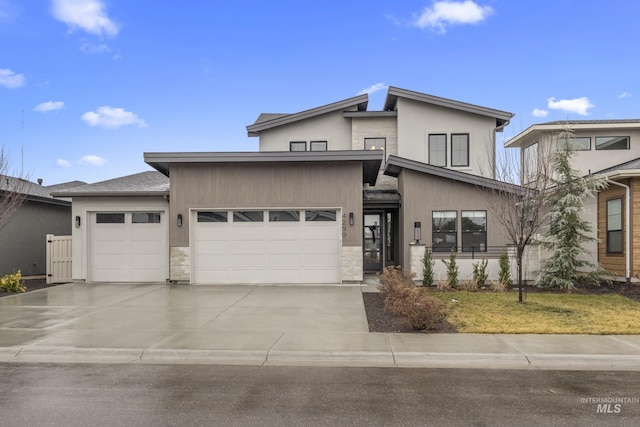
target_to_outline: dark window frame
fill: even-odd
[[[451,167],[469,167],[470,161],[470,152],[469,154],[470,146],[470,133],[451,133]],[[453,138],[457,136],[466,136],[466,163],[462,164],[454,164],[454,144],[455,142]]]
[[[289,144],[289,151],[294,152],[306,152],[307,150],[307,142],[305,141],[295,140],[297,141],[290,141]],[[304,150],[294,150],[293,147],[297,145],[300,145],[298,146],[304,145]]]
[[[580,137],[576,137],[570,138],[568,139],[569,142],[573,142],[573,147],[572,147],[574,151],[591,151],[591,137],[586,137],[578,136]],[[575,141],[579,141],[577,140],[588,140],[588,148],[581,148],[581,146]],[[558,150],[563,148],[564,144],[560,144],[563,142],[568,140],[559,139],[557,142],[556,147]]]
[[[617,135],[619,136],[596,136],[595,139],[595,149],[599,151],[604,151],[625,150],[629,150],[630,148],[630,136],[621,136]],[[598,140],[601,139],[605,139],[605,138],[609,139],[614,138],[625,138],[626,140],[626,147],[624,148],[606,148],[608,147],[603,148],[598,146]]]
[[[461,230],[462,248],[462,252],[487,252],[488,216],[486,210],[462,210],[460,215],[461,219],[461,224],[460,226]],[[464,214],[471,212],[484,212],[484,231],[476,230],[465,230],[463,226],[464,226]],[[470,245],[465,245],[465,236],[472,236],[474,235],[483,234],[484,236],[483,242],[484,248],[481,247],[477,249],[473,250]]]
[[[309,150],[312,151],[328,151],[328,141],[326,140],[311,140],[309,144]],[[321,149],[314,149],[314,145],[318,145],[319,144],[323,144],[325,148]]]
[[[606,250],[607,254],[614,254],[618,255],[623,254],[623,237],[622,233],[623,227],[623,221],[624,217],[623,213],[624,203],[622,197],[614,198],[606,200]],[[610,215],[609,211],[611,202],[619,202],[620,209],[620,229],[610,229]],[[615,234],[619,236],[618,240],[619,242],[619,248],[611,248],[611,236]]]
[[[429,160],[428,164],[435,166],[443,167],[447,167],[447,147],[448,143],[447,138],[447,133],[434,133],[432,134],[428,134],[428,150]],[[440,137],[444,137],[444,155],[443,157],[444,161],[444,165],[435,164],[432,159],[432,142],[434,143],[437,141],[432,141],[432,137],[436,137],[436,136]]]
[[[451,252],[453,248],[456,253],[458,250],[457,244],[458,240],[458,210],[432,210],[432,252]],[[437,228],[435,222],[435,213],[454,213],[455,215],[453,221],[454,229],[449,229]],[[444,244],[436,242],[436,238],[439,238],[444,237]],[[453,236],[455,242],[447,242],[447,236]],[[446,217],[442,218],[446,220]]]

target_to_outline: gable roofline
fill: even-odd
[[[395,110],[397,106],[397,99],[398,97],[457,110],[494,118],[496,119],[496,130],[500,131],[509,124],[510,120],[514,115],[513,113],[472,104],[413,91],[396,87],[389,86],[387,96],[385,101],[384,110],[389,111]]]
[[[169,181],[167,177],[155,171],[147,171],[139,173],[107,180],[91,184],[87,184],[53,192],[52,195],[60,197],[81,197],[120,196],[125,197],[136,196],[162,196],[169,195]]]
[[[413,171],[468,184],[499,191],[521,192],[520,186],[480,176],[432,165],[392,155],[387,158],[387,164],[383,174],[394,177],[398,177],[403,169],[408,169]]]
[[[287,152],[158,152],[144,153],[144,161],[158,171],[166,176],[170,176],[170,168],[172,163],[212,163],[217,164],[240,163],[280,163],[361,161],[363,165],[363,182],[374,185],[381,165],[384,153],[378,150],[346,150],[344,151]]]
[[[260,132],[269,129],[307,119],[332,112],[344,109],[350,107],[357,106],[358,111],[366,111],[368,103],[368,94],[363,94],[351,98],[314,108],[291,114],[281,115],[283,114],[273,114],[267,115],[261,114],[258,119],[254,124],[246,126],[247,132],[249,137],[259,136]],[[264,118],[270,116],[273,117],[264,121]]]
[[[531,125],[526,129],[504,143],[504,148],[520,148],[527,138],[536,138],[540,133],[558,131],[562,130],[564,126],[569,126],[573,131],[588,130],[630,129],[636,129],[640,128],[640,119],[620,119],[616,120],[577,120],[557,121],[545,122]]]

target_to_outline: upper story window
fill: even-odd
[[[630,138],[627,136],[613,136],[609,137],[596,137],[595,140],[596,150],[624,150],[630,148]]]
[[[365,138],[364,142],[364,146],[365,150],[380,150],[386,153],[386,138]],[[385,155],[381,164],[381,168],[383,168],[385,163],[386,155]]]
[[[469,166],[469,134],[451,134],[451,165],[454,167],[459,166]]]
[[[574,150],[579,151],[587,151],[591,150],[591,137],[576,137],[575,138],[563,139],[559,139],[557,143],[557,150],[564,149],[568,143],[570,147]]]
[[[446,134],[428,134],[428,141],[429,163],[431,165],[445,167],[447,166],[446,158],[447,158],[446,148],[447,142],[447,138]]]
[[[310,142],[310,151],[327,151],[328,148],[327,141],[319,140],[313,140],[311,141]]]
[[[538,141],[524,148],[522,161],[523,161],[522,169],[523,175],[522,183],[527,184],[533,182],[536,178],[538,170]]]
[[[607,200],[606,237],[606,245],[607,253],[622,253],[622,198]]]
[[[306,151],[306,141],[291,141],[290,144],[290,151]]]

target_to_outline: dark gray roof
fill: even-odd
[[[389,176],[398,177],[403,168],[447,179],[470,184],[480,187],[501,191],[507,190],[513,192],[519,192],[521,188],[520,186],[480,176],[441,167],[435,166],[396,156],[390,155],[385,168],[384,174]]]
[[[378,150],[348,150],[344,151],[287,152],[176,152],[144,153],[144,161],[157,170],[169,177],[171,163],[270,163],[279,162],[283,163],[290,162],[326,162],[361,161],[363,165],[363,182],[373,184],[374,186],[384,153]]]
[[[51,195],[57,188],[67,188],[72,187],[80,183],[85,184],[80,181],[76,181],[58,184],[50,186],[44,186],[24,179],[2,175],[0,178],[0,191],[3,190],[18,191],[26,196],[26,199],[38,201],[46,203],[51,203],[61,205],[69,205],[70,201],[63,198],[58,198]]]
[[[640,158],[637,158],[611,167],[610,167],[594,173],[599,175],[602,174],[607,174],[616,171],[640,170]]]
[[[258,136],[261,131],[284,125],[336,111],[342,110],[356,106],[358,111],[366,111],[368,102],[368,95],[364,94],[333,103],[291,114],[267,114],[265,117],[261,114],[255,123],[246,127],[249,136]],[[260,121],[260,120],[268,117],[272,116],[268,119]]]
[[[606,119],[604,120],[569,120],[553,121],[540,123],[537,125],[568,125],[585,124],[589,125],[608,124],[640,124],[640,119],[616,119],[612,120]]]
[[[291,114],[275,113],[261,113],[254,123],[255,124],[256,124],[271,120],[288,116]]]
[[[149,196],[169,194],[169,179],[164,175],[155,171],[148,171],[91,184],[87,184],[64,190],[62,190],[52,193],[56,196],[69,197],[92,196]]]
[[[494,109],[435,96],[408,90],[396,87],[390,86],[386,97],[384,109],[390,111],[396,109],[397,101],[398,97],[409,99],[421,102],[476,114],[489,117],[496,119],[496,127],[500,130],[509,124],[510,119],[515,115],[509,112]]]

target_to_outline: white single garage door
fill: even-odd
[[[192,218],[192,255],[193,283],[201,284],[212,283],[270,283],[339,283],[341,279],[341,233],[338,210],[322,209],[302,209],[298,210],[259,210],[195,211]]]
[[[167,226],[165,222],[165,216],[163,212],[97,212],[89,214],[89,231],[90,273],[89,280],[93,282],[154,282],[165,281],[168,276],[168,259]]]

